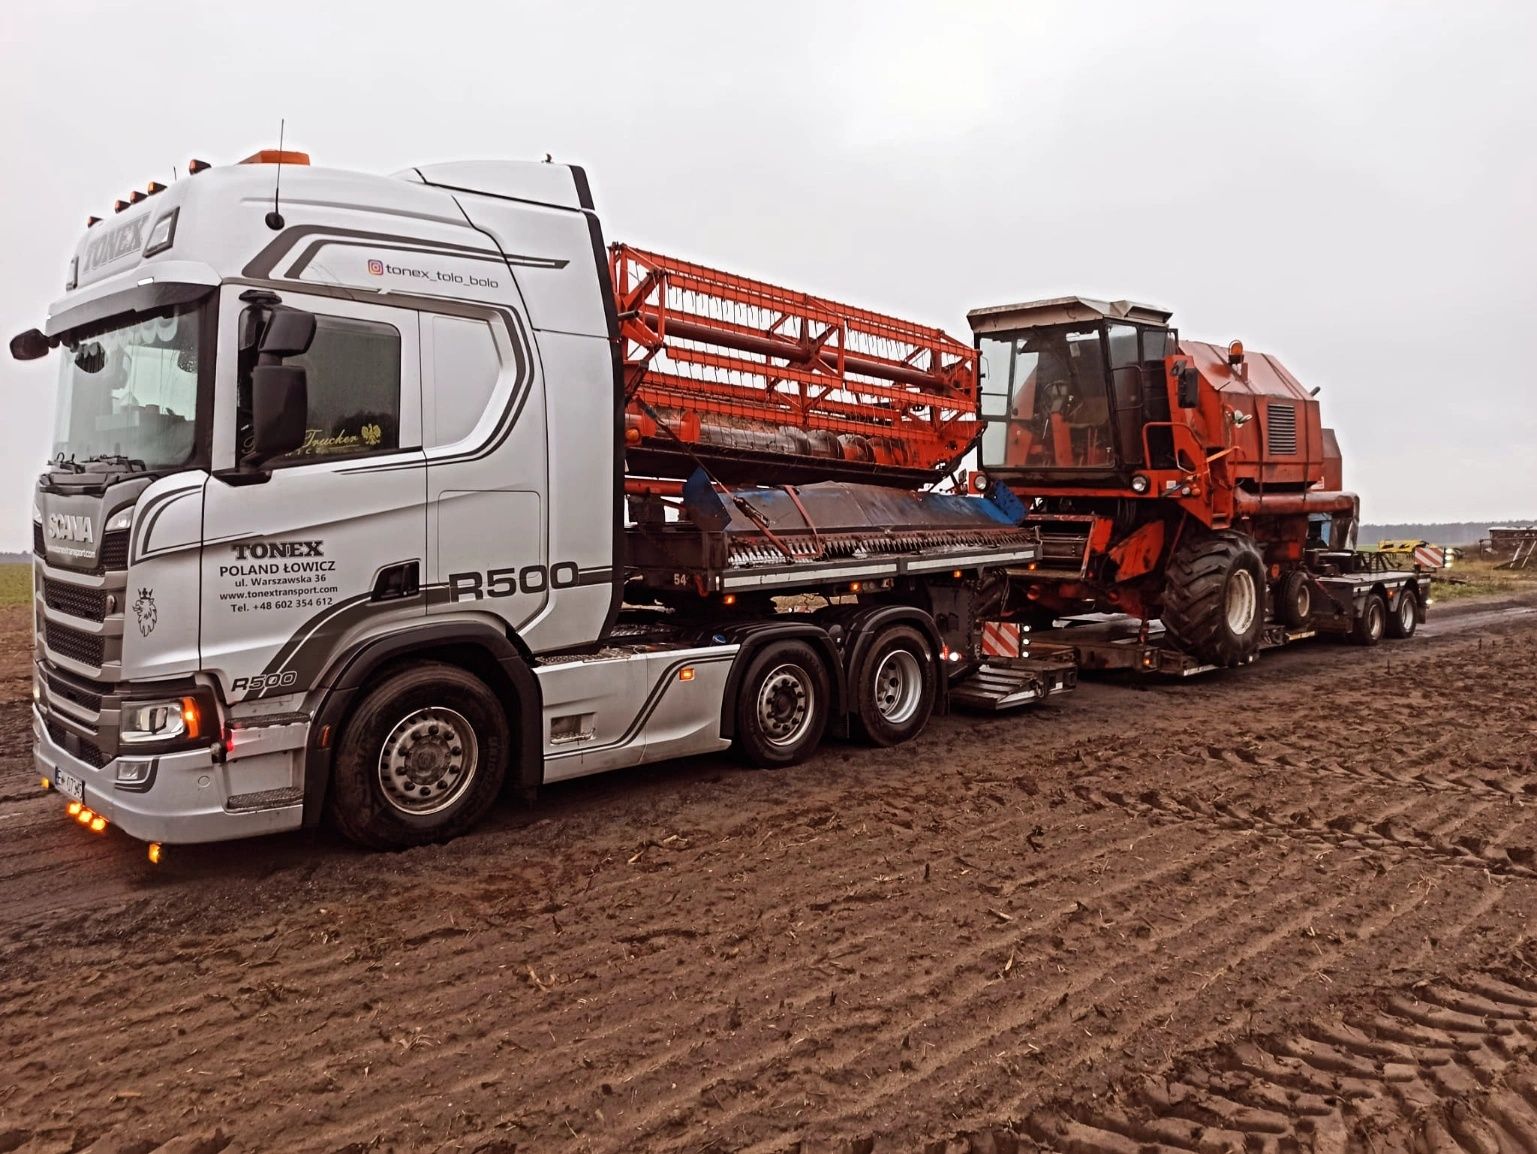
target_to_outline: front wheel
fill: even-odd
[[[1247,663],[1258,651],[1264,624],[1266,586],[1263,561],[1252,539],[1233,530],[1188,536],[1181,544],[1167,569],[1161,617],[1169,638],[1184,651],[1209,664],[1225,668]]]
[[[1396,608],[1388,614],[1386,625],[1386,635],[1393,639],[1407,639],[1413,636],[1416,631],[1418,622],[1418,596],[1414,586],[1405,586],[1399,593]]]
[[[853,689],[856,710],[855,719],[859,734],[872,745],[887,747],[910,740],[921,732],[931,716],[937,692],[938,676],[931,648],[922,634],[910,626],[896,625],[881,632],[865,655],[856,674]]]
[[[484,683],[459,667],[430,662],[390,675],[367,693],[346,725],[338,744],[328,808],[333,823],[351,841],[373,849],[397,849],[450,839],[474,826],[495,802],[505,777],[510,744],[508,723],[500,703]]]
[[[831,684],[825,663],[811,646],[801,641],[782,641],[769,644],[752,661],[741,683],[736,706],[736,743],[738,752],[748,763],[761,768],[774,768],[799,764],[815,750],[827,728],[831,706]]]

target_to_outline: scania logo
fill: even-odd
[[[51,514],[48,519],[47,531],[50,538],[57,540],[69,540],[88,544],[94,542],[94,534],[91,519],[86,515],[63,514]]]

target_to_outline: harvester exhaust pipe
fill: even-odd
[[[1358,496],[1347,492],[1320,492],[1255,494],[1240,489],[1235,495],[1235,511],[1242,516],[1350,512],[1354,513],[1358,507]]]

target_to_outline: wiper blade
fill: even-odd
[[[119,465],[125,467],[131,471],[146,471],[147,467],[143,460],[131,458],[121,454],[102,453],[86,457],[79,462],[79,471],[84,471],[83,465],[100,463],[111,465]]]
[[[61,470],[66,470],[76,473],[86,472],[84,466],[76,461],[73,456],[66,458],[62,452],[48,462],[52,466]]]

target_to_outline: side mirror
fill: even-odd
[[[277,358],[284,358],[303,355],[310,347],[316,332],[316,316],[302,310],[279,306],[273,308],[266,323],[258,350],[261,355]]]
[[[1178,407],[1182,409],[1193,409],[1198,407],[1199,399],[1199,373],[1194,367],[1183,363],[1176,365],[1177,379],[1177,394],[1176,399]]]
[[[50,340],[39,330],[34,328],[14,336],[9,343],[9,349],[13,358],[19,361],[28,361],[38,359],[46,355],[52,346]]]
[[[252,444],[242,463],[259,468],[272,458],[292,452],[304,445],[307,429],[308,411],[306,371],[302,367],[282,365],[259,365],[252,370]],[[309,316],[312,334],[314,319]]]

